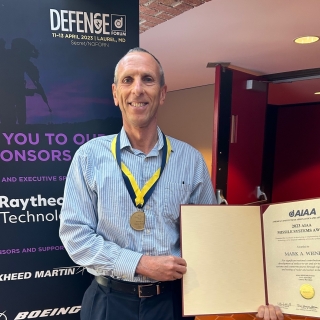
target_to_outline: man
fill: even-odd
[[[164,136],[157,125],[157,117],[158,109],[164,102],[167,90],[161,65],[155,57],[141,48],[136,48],[129,51],[116,65],[114,82],[112,89],[115,105],[120,107],[123,120],[123,127],[119,135],[114,135],[93,139],[78,149],[71,164],[66,183],[64,201],[61,216],[60,236],[64,245],[70,256],[76,263],[87,267],[88,271],[96,275],[84,296],[81,313],[81,320],[168,320],[189,319],[181,317],[181,278],[187,271],[187,262],[180,257],[179,222],[180,204],[212,204],[216,201],[206,166],[200,153],[186,143]],[[266,320],[283,316],[279,308],[261,306],[259,310],[259,316],[265,316]]]

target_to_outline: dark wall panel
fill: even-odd
[[[111,87],[115,65],[129,49],[139,45],[139,1],[119,1],[39,0],[1,0],[0,7],[0,234],[0,320],[42,318],[75,320],[80,318],[79,312],[83,294],[93,277],[70,259],[59,238],[58,234],[65,179],[73,155],[80,145],[95,137],[119,132],[122,125],[121,113],[114,104]]]
[[[320,128],[319,124],[320,114],[320,104],[302,105],[278,108],[278,119],[275,158],[272,202],[277,202],[302,199],[320,197]]]

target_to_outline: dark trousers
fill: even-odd
[[[113,291],[109,288],[98,284],[94,279],[93,281],[85,293],[82,303],[81,314],[81,320],[194,320],[194,317],[182,317],[181,286],[181,281],[175,281],[172,292],[168,292],[147,298],[140,298],[135,295]]]

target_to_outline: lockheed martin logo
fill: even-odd
[[[35,271],[34,275],[30,272],[10,273],[4,274],[0,274],[0,282],[4,281],[21,280],[30,279],[33,275],[35,279],[36,278],[54,277],[61,276],[68,276],[78,274],[83,274],[85,270],[85,267],[77,266],[70,266],[72,267],[67,267],[57,268],[46,270],[41,270]],[[0,320],[5,320],[1,318],[0,316]]]
[[[5,314],[6,311],[5,311],[1,313],[0,314],[0,320],[7,320],[7,318]]]

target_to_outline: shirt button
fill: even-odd
[[[149,256],[151,254],[147,252],[146,255]]]
[[[150,208],[149,205],[146,205],[145,209],[149,209]]]
[[[148,233],[149,235],[150,231],[149,229],[148,229],[146,229],[146,233]]]

